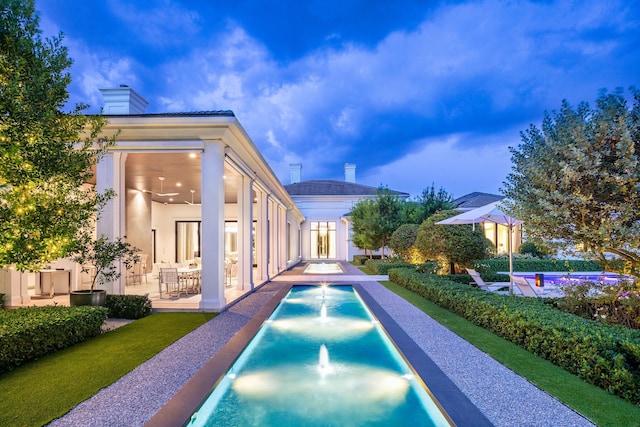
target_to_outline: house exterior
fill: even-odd
[[[103,113],[110,121],[103,131],[104,138],[117,133],[117,143],[97,165],[94,184],[100,193],[112,187],[118,195],[106,205],[97,223],[97,234],[113,239],[121,236],[139,249],[148,266],[162,262],[178,264],[196,262],[201,265],[201,294],[199,308],[205,310],[221,310],[228,302],[225,296],[226,268],[231,261],[235,264],[236,289],[241,293],[247,292],[301,261],[299,238],[303,215],[231,111],[154,114],[145,113],[147,102],[131,88],[122,86],[117,88],[102,89],[104,101]],[[7,270],[0,273],[0,293],[6,293],[8,305],[29,305],[29,275]],[[71,291],[82,287],[81,267],[68,260],[58,260],[53,266],[70,272],[68,282]],[[118,281],[107,285],[107,293],[125,294],[126,278],[124,274]],[[36,280],[42,286],[43,272],[38,272]]]
[[[472,210],[504,199],[504,196],[480,192],[473,192],[455,199],[453,203],[456,209],[463,212]],[[496,254],[508,254],[508,237],[509,233],[508,226],[487,222],[480,223],[486,237],[493,243]],[[522,243],[522,227],[520,224],[513,227],[512,242],[513,252],[518,252]]]
[[[317,260],[351,261],[354,255],[365,253],[354,246],[352,240],[350,212],[354,204],[361,200],[376,197],[378,188],[356,183],[356,164],[346,163],[344,167],[344,181],[334,180],[315,180],[301,181],[302,164],[290,164],[290,170],[291,182],[285,188],[306,219],[301,226],[300,235],[301,258],[305,260]],[[391,192],[401,198],[408,198],[410,194],[397,191]]]

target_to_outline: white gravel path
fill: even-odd
[[[495,426],[593,426],[590,422],[445,328],[418,309],[377,283],[378,282],[362,282],[366,289],[452,381],[485,415]],[[277,281],[264,286],[196,330],[181,339],[110,386],[105,388],[61,418],[49,424],[54,427],[112,427],[125,427],[142,426],[257,312],[280,287]]]

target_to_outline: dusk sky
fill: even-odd
[[[539,126],[544,112],[559,109],[563,98],[575,106],[583,100],[592,104],[601,89],[613,90],[618,87],[640,86],[640,2],[633,0],[521,1],[305,0],[301,1],[225,0],[36,0],[44,37],[63,32],[73,62],[70,101],[90,104],[89,114],[98,112],[103,103],[99,88],[129,85],[149,102],[149,113],[232,110],[283,184],[289,184],[289,163],[302,163],[302,179],[344,179],[343,163],[356,163],[357,182],[407,192],[414,196],[433,184],[458,197],[476,190],[498,194],[511,167],[508,147],[520,144],[520,132],[533,124]]]

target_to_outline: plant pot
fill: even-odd
[[[75,291],[71,291],[70,296],[70,306],[83,306],[87,305],[96,306],[101,306],[105,305],[106,301],[106,290],[77,290]]]

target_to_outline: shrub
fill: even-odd
[[[354,263],[358,265],[365,265],[365,262],[370,259],[378,260],[382,259],[380,255],[372,255],[374,256],[370,257],[367,255],[354,255],[353,260]]]
[[[513,267],[514,271],[538,272],[555,271],[567,272],[578,271],[603,271],[603,265],[595,261],[585,260],[569,260],[539,259],[527,257],[525,258],[513,258]],[[509,260],[507,256],[503,258],[495,258],[482,260],[475,263],[475,268],[479,273],[504,271],[509,272]]]
[[[558,299],[555,305],[562,310],[589,319],[608,324],[619,325],[634,329],[640,329],[640,289],[633,283],[624,283],[617,285],[589,282],[585,282],[563,288],[564,298]]]
[[[529,241],[522,243],[519,250],[520,254],[528,254],[534,257],[542,258],[548,254],[540,248],[533,242]]]
[[[395,268],[414,268],[415,266],[411,264],[403,262],[391,262],[387,260],[366,260],[365,265],[370,271],[376,274],[383,275],[387,275],[390,269]]]
[[[390,239],[389,246],[393,251],[401,255],[406,261],[410,261],[410,254],[418,233],[419,225],[415,224],[403,224],[395,230]]]
[[[640,332],[617,326],[604,325],[558,310],[546,300],[509,296],[486,292],[467,285],[458,284],[440,276],[416,273],[414,269],[392,269],[389,276],[392,281],[494,333],[551,362],[595,385],[636,404],[640,404]]]
[[[0,293],[0,309],[3,309],[5,307],[6,295],[2,293]]]
[[[106,300],[105,306],[108,310],[108,316],[113,318],[132,319],[138,319],[151,314],[152,308],[152,304],[147,295],[142,296],[138,295],[112,295],[108,294]]]
[[[37,359],[45,355],[81,342],[89,338],[100,334],[102,325],[107,317],[107,309],[103,307],[83,306],[78,307],[46,306],[44,307],[31,307],[0,311],[0,372],[10,370],[29,361]]]

